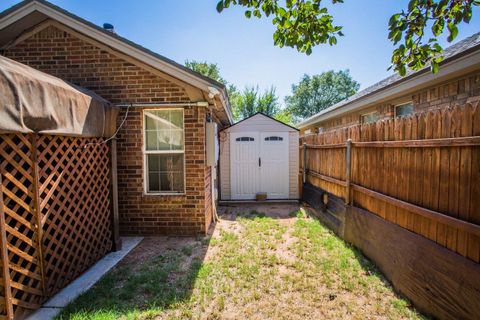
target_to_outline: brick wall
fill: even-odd
[[[452,107],[458,105],[463,105],[467,103],[478,103],[480,100],[480,71],[479,71],[460,77],[441,84],[426,88],[400,98],[370,107],[361,111],[354,112],[329,120],[310,128],[314,129],[321,127],[324,131],[354,125],[360,123],[361,115],[367,113],[377,111],[380,119],[388,119],[394,117],[394,106],[400,103],[412,101],[414,105],[414,112],[422,112],[435,109]]]
[[[189,101],[188,97],[182,88],[136,65],[79,38],[54,26],[50,26],[35,34],[24,41],[4,51],[3,55],[37,69],[91,90],[113,103],[134,102],[152,102]]]
[[[205,166],[205,124],[206,112],[204,108],[190,107],[185,109],[185,130],[186,194],[179,196],[160,196],[144,195],[143,178],[143,155],[142,110],[136,109],[129,112],[129,116],[118,136],[118,172],[119,194],[120,226],[122,235],[189,234],[204,233],[208,227],[211,218],[210,205],[206,200],[206,182],[209,178],[209,172]],[[187,102],[189,98],[183,88],[147,70],[139,64],[124,60],[116,54],[98,47],[85,39],[81,39],[66,31],[50,26],[2,53],[8,57],[93,91],[114,103]],[[120,113],[118,123],[122,120],[125,113]]]
[[[144,162],[142,150],[143,146],[142,121],[142,110],[129,111],[129,120],[125,124],[117,141],[118,153],[120,225],[122,234],[127,235],[141,234],[145,235],[166,234],[186,235],[206,232],[208,217],[206,195],[208,188],[205,184],[206,176],[204,141],[205,137],[205,120],[206,114],[204,108],[191,107],[184,110],[185,128],[185,150],[186,176],[185,195],[144,195]]]

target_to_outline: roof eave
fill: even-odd
[[[10,25],[32,13],[37,11],[74,29],[81,33],[88,35],[99,41],[148,65],[174,77],[205,92],[210,93],[210,87],[213,87],[220,91],[222,97],[220,100],[230,122],[233,123],[233,118],[226,91],[226,87],[222,84],[197,73],[173,61],[159,55],[128,40],[108,32],[88,21],[74,15],[48,2],[41,0],[31,0],[23,2],[8,9],[0,16],[0,30]]]
[[[387,86],[362,97],[358,99],[339,106],[334,105],[307,119],[298,124],[299,129],[304,129],[313,125],[339,116],[350,112],[357,111],[377,103],[406,94],[411,91],[420,89],[425,87],[433,82],[441,82],[445,79],[470,69],[480,66],[480,45],[462,53],[451,57],[443,62],[438,73],[433,75],[428,68],[419,71]]]

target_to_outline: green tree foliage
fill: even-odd
[[[227,89],[227,93],[231,104],[233,114],[235,118],[237,117],[238,109],[237,103],[239,99],[240,94],[235,86],[224,79],[220,74],[220,69],[216,63],[210,63],[206,61],[187,60],[185,63],[185,66],[192,70],[210,78],[221,83],[225,85]]]
[[[480,0],[443,0],[439,1],[427,0],[410,0],[407,11],[403,11],[392,16],[389,22],[389,38],[396,45],[402,43],[393,51],[392,62],[392,66],[401,76],[405,75],[408,69],[417,70],[422,69],[429,62],[433,73],[438,72],[439,64],[442,59],[442,48],[438,42],[437,37],[443,33],[446,28],[448,31],[448,36],[447,40],[450,42],[456,38],[458,33],[458,25],[462,23],[469,23],[472,18],[472,6],[480,6]],[[429,25],[431,30],[428,30]],[[428,40],[424,41],[426,37]]]
[[[225,85],[227,85],[228,84],[226,80],[221,77],[220,72],[220,71],[217,64],[215,63],[210,63],[206,61],[202,61],[188,60],[185,62],[185,66],[190,69],[201,74],[221,83]]]
[[[261,112],[269,116],[274,116],[281,110],[278,102],[278,98],[275,91],[274,86],[262,93],[260,92],[258,87],[246,87],[241,93],[238,97],[237,105],[238,109],[236,121],[253,115],[256,113]]]
[[[296,124],[295,123],[293,115],[290,110],[286,109],[288,108],[282,108],[284,109],[279,110],[274,116],[275,119],[280,121],[284,123],[292,126]]]
[[[348,70],[338,71],[339,72],[331,71],[325,72],[319,75],[310,76],[305,74],[298,84],[292,85],[292,96],[287,96],[285,100],[287,108],[296,120],[303,119],[315,114],[356,93],[360,87],[359,83],[352,78]]]
[[[392,53],[392,66],[400,75],[405,75],[408,69],[418,70],[430,63],[432,72],[438,72],[438,64],[442,59],[442,47],[438,44],[437,37],[444,32],[445,26],[449,33],[448,41],[453,41],[458,33],[458,25],[469,22],[472,16],[472,6],[480,6],[480,0],[410,0],[407,9],[392,16],[389,23],[389,39],[398,46]],[[335,25],[333,18],[324,4],[328,2],[334,4],[343,2],[343,0],[220,0],[217,4],[217,11],[220,12],[233,5],[245,7],[245,15],[248,19],[253,16],[258,18],[269,17],[276,29],[273,35],[274,44],[281,47],[286,46],[295,48],[300,52],[310,54],[314,46],[322,44],[336,45],[338,36],[343,36],[342,27]],[[431,25],[431,32],[427,31]]]
[[[262,93],[260,92],[258,87],[247,87],[241,92],[237,90],[235,86],[227,81],[220,75],[220,71],[217,64],[204,61],[186,60],[185,66],[199,73],[223,84],[227,87],[227,92],[229,96],[230,103],[235,121],[238,121],[259,112],[278,118],[278,120],[291,124],[292,122],[292,116],[290,112],[281,109],[278,101],[279,99],[274,86]]]

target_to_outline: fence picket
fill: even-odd
[[[469,221],[473,223],[480,224],[480,210],[479,212],[480,204],[480,152],[479,148],[472,148],[472,158],[471,183],[472,189],[470,195],[470,208]],[[468,244],[468,257],[477,262],[480,262],[480,237],[469,235]],[[475,136],[480,134],[480,109],[477,104],[473,111],[472,124],[472,134]]]
[[[460,228],[461,221],[480,226],[480,196],[480,108],[467,105],[450,109],[431,111],[406,118],[391,119],[373,124],[362,124],[340,129],[335,129],[304,138],[307,143],[307,152],[308,164],[312,171],[306,178],[315,185],[335,195],[346,198],[346,139],[352,139],[350,179],[352,183],[351,200],[352,205],[366,209],[389,221],[429,239],[476,262],[480,262],[480,238],[475,228],[471,229]],[[419,208],[425,208],[429,214],[420,214]],[[445,215],[440,219],[433,218],[435,214]]]

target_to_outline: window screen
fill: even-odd
[[[146,193],[184,193],[184,120],[183,109],[170,109],[168,110],[148,110],[144,111],[144,126],[145,130],[144,134],[145,148],[146,188]]]

